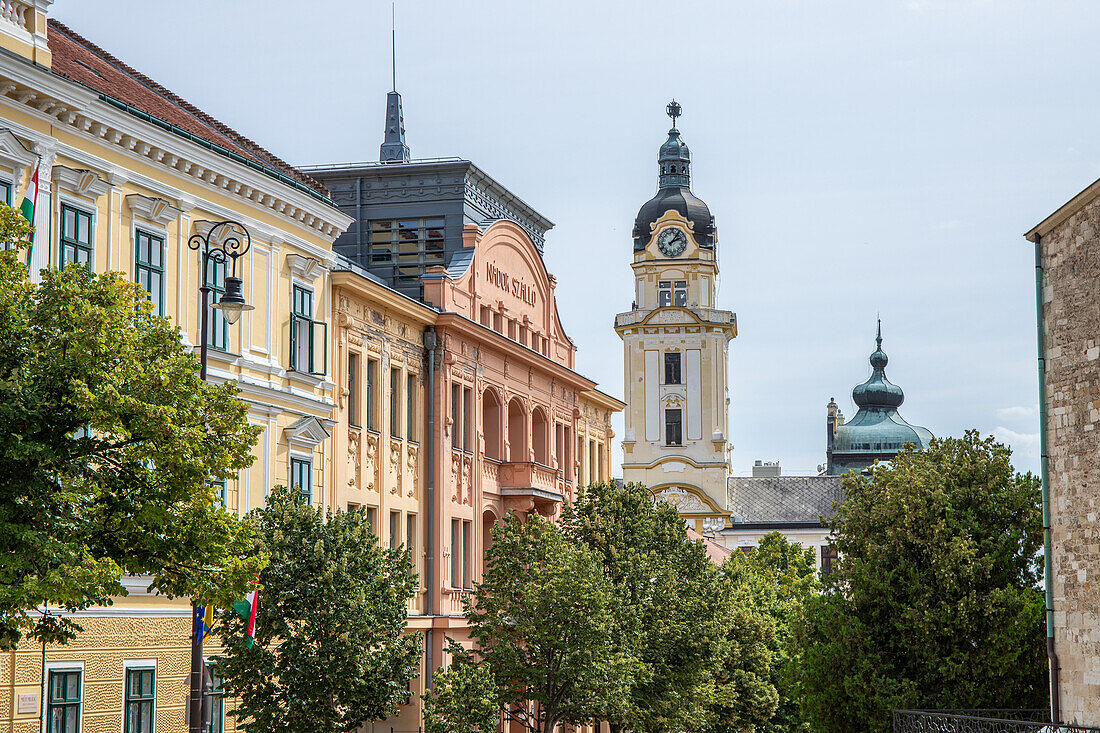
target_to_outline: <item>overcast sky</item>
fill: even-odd
[[[1033,249],[1022,234],[1100,175],[1100,68],[1095,54],[1100,2],[1048,0],[831,0],[460,2],[398,1],[398,87],[403,95],[407,137],[414,157],[466,157],[556,223],[546,242],[546,264],[558,278],[558,306],[568,332],[578,345],[578,368],[612,395],[622,396],[622,347],[611,323],[632,302],[630,233],[635,213],[656,189],[656,154],[669,126],[663,107],[674,96],[685,109],[679,126],[693,156],[693,191],[709,204],[720,228],[721,307],[737,312],[739,335],[731,344],[730,385],[734,474],[748,474],[754,459],[781,461],[785,475],[812,472],[825,460],[825,404],[834,395],[849,418],[855,412],[850,389],[868,376],[876,316],[881,313],[889,378],[906,390],[902,416],[942,437],[975,428],[1011,443],[1020,469],[1036,469],[1038,461]],[[57,0],[51,15],[293,164],[377,160],[390,81],[390,2],[194,0],[184,3]]]

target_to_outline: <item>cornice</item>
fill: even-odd
[[[262,173],[186,140],[170,131],[157,129],[150,124],[135,123],[136,118],[123,110],[115,108],[87,89],[29,64],[2,63],[8,59],[0,59],[0,97],[20,105],[51,124],[60,124],[87,139],[114,147],[128,156],[156,166],[226,196],[231,196],[269,210],[297,226],[316,233],[332,241],[349,226],[353,219],[335,207],[285,185]]]
[[[60,165],[54,165],[51,174],[52,180],[56,182],[60,189],[91,200],[96,200],[110,189],[110,184],[93,171],[85,169],[75,169]]]
[[[166,199],[150,197],[137,194],[129,194],[124,199],[134,215],[161,226],[166,226],[171,222],[175,220],[183,213],[182,209],[171,206]]]

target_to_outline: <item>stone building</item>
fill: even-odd
[[[1051,671],[1052,707],[1058,720],[1100,728],[1100,475],[1100,354],[1099,319],[1095,297],[1100,286],[1100,184],[1097,180],[1026,234],[1035,249],[1039,352],[1041,473],[1044,485],[1044,517],[1047,530],[1047,632]]]

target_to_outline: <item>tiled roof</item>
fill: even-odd
[[[732,555],[733,551],[696,532],[691,529],[687,529],[688,538],[694,541],[702,541],[706,552],[709,559],[716,564],[720,565]]]
[[[139,111],[177,127],[205,141],[260,164],[295,181],[326,197],[330,194],[325,186],[176,95],[54,19],[48,19],[48,43],[52,56],[51,70],[56,74],[130,106]]]
[[[740,516],[744,523],[786,523],[795,522],[818,523],[821,516],[830,517],[834,514],[834,503],[843,501],[842,476],[780,476],[776,477],[729,477],[727,489],[727,508],[734,517]]]

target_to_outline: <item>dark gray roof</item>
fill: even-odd
[[[830,517],[834,514],[834,503],[843,501],[842,476],[779,476],[775,477],[729,477],[727,485],[727,508],[733,517],[735,528],[738,523],[819,523],[821,516]]]

